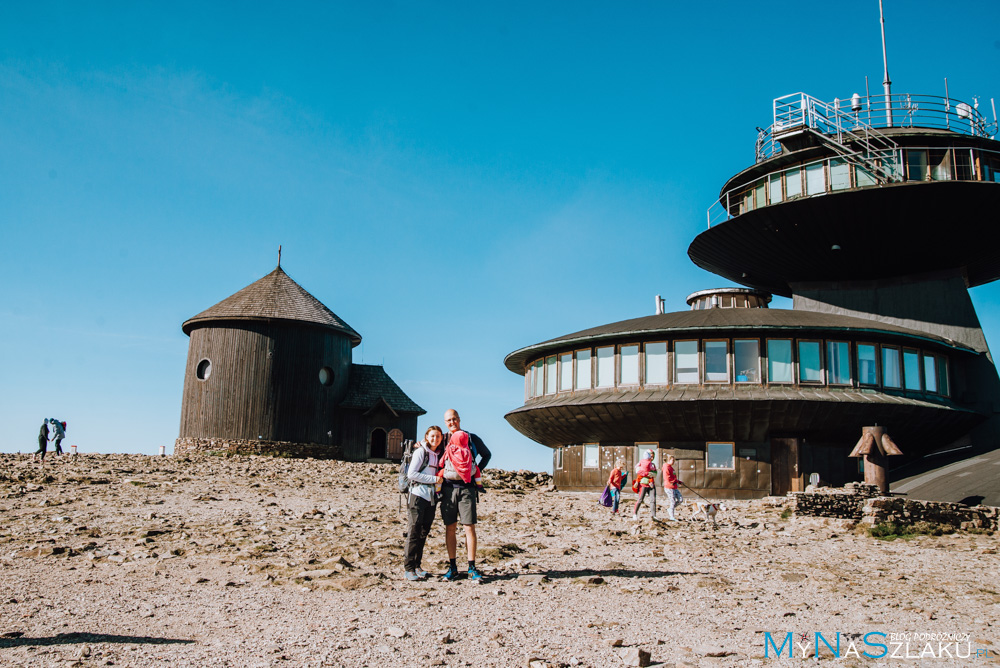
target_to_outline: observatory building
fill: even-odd
[[[175,444],[175,454],[198,451],[331,458],[354,461],[396,459],[402,456],[402,440],[416,438],[418,416],[426,413],[399,388],[381,366],[352,364],[352,349],[361,342],[361,335],[292,279],[278,266],[271,273],[183,323],[183,331],[191,337],[185,376],[179,437]]]
[[[729,179],[708,214],[708,227],[692,241],[688,253],[694,264],[745,287],[701,291],[688,297],[689,310],[666,313],[658,296],[654,315],[603,325],[521,348],[505,357],[505,366],[525,379],[525,403],[505,416],[523,434],[553,449],[555,484],[566,490],[601,490],[616,459],[623,457],[631,468],[645,448],[676,455],[681,481],[706,497],[743,499],[804,489],[812,472],[831,485],[862,478],[860,459],[848,457],[865,426],[882,425],[904,453],[895,463],[911,462],[936,451],[976,452],[997,447],[1000,381],[967,289],[1000,278],[1000,248],[984,240],[983,233],[1000,208],[1000,143],[992,138],[997,121],[988,122],[975,104],[930,96],[892,95],[825,101],[800,93],[773,100],[773,123],[757,135],[756,162]],[[792,310],[768,309],[772,293],[792,298]]]

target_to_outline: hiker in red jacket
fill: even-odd
[[[655,453],[651,448],[644,453],[643,458],[636,467],[636,481],[639,487],[639,495],[635,504],[632,519],[638,521],[638,510],[648,493],[651,495],[651,508],[652,520],[656,521],[656,491],[655,478],[657,473],[657,469],[655,463]]]
[[[612,507],[612,514],[618,515],[619,511],[620,494],[623,481],[622,468],[624,464],[623,460],[617,460],[610,474],[607,484],[612,497],[613,506]]]
[[[668,519],[671,521],[678,521],[674,514],[676,505],[683,503],[683,499],[678,487],[678,478],[674,469],[675,459],[673,455],[669,455],[666,460],[662,468],[664,492],[668,501]]]

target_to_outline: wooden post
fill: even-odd
[[[864,483],[877,485],[883,494],[888,494],[889,490],[887,475],[887,457],[880,447],[873,447],[864,456]],[[876,444],[881,444],[885,431],[884,426],[863,427],[863,433],[871,433]]]

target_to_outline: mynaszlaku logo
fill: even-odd
[[[949,658],[970,659],[986,659],[990,652],[984,647],[974,647],[969,633],[922,633],[918,632],[890,633],[875,631],[864,633],[794,633],[789,631],[782,633],[764,632],[764,658],[818,658],[824,656],[835,658],[854,657],[872,659],[920,660]]]

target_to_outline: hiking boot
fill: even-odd
[[[482,579],[482,575],[475,567],[468,569],[468,576],[469,580],[474,581],[479,581]]]
[[[415,571],[418,576],[421,580],[423,580],[427,579],[430,575],[430,573],[418,567]]]
[[[456,569],[449,567],[447,572],[441,576],[441,579],[445,581],[454,581],[458,579],[459,573]]]
[[[420,576],[416,572],[411,570],[407,570],[404,574],[405,579],[409,581],[417,581],[421,580]]]

